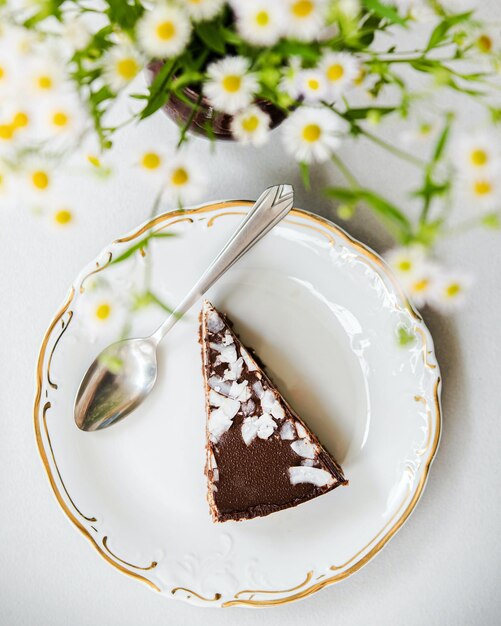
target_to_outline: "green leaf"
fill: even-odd
[[[38,10],[29,18],[22,23],[25,28],[30,28],[34,27],[49,17],[54,17],[58,20],[61,20],[62,16],[60,6],[63,4],[64,0],[45,0],[42,2],[33,3],[33,7],[38,7]]]
[[[197,72],[184,72],[172,81],[170,87],[171,91],[175,91],[194,84],[199,83],[203,80],[204,74]]]
[[[141,120],[151,115],[163,106],[167,100],[170,94],[169,84],[177,66],[176,60],[172,59],[164,64],[152,82],[149,88],[148,102],[141,112],[140,117]]]
[[[364,107],[347,109],[344,114],[345,119],[352,120],[358,120],[365,119],[369,118],[376,113],[381,117],[389,114],[397,110],[397,107],[379,107]]]
[[[305,61],[314,63],[321,57],[321,51],[317,43],[311,42],[306,43],[304,42],[292,40],[283,40],[273,48],[277,52],[286,57],[297,56],[302,58]]]
[[[352,203],[358,201],[364,202],[371,207],[374,212],[388,224],[402,241],[408,240],[412,235],[412,226],[409,220],[399,209],[384,198],[369,190],[365,189],[350,189],[342,187],[329,187],[324,191],[329,197],[337,199],[344,203]]]
[[[173,314],[174,310],[160,299],[157,295],[150,290],[148,290],[145,295],[150,299],[150,302],[160,307],[164,311],[169,314]],[[179,319],[181,319],[182,315],[181,313],[177,313],[176,316]]]
[[[432,161],[435,163],[439,161],[442,156],[448,140],[450,133],[451,126],[453,115],[448,113],[446,118],[446,122],[444,127],[436,142],[435,147],[433,152]]]
[[[446,39],[449,32],[452,27],[468,19],[472,15],[472,11],[464,13],[448,16],[439,23],[432,32],[430,38],[424,52],[426,52],[440,44]]]
[[[119,25],[124,31],[131,31],[140,17],[144,13],[144,8],[139,0],[131,0],[127,1],[121,0],[104,0],[108,7],[105,11],[107,14],[111,23]]]
[[[134,244],[123,253],[114,259],[113,259],[111,264],[116,264],[124,261],[132,256],[136,252],[147,247],[150,239],[155,238],[159,238],[172,237],[176,235],[173,233],[152,233],[140,240]]]
[[[392,23],[398,24],[406,27],[406,20],[399,15],[396,9],[391,6],[384,4],[379,0],[363,0],[363,5],[369,10],[379,17],[387,20]]]
[[[212,50],[220,55],[224,55],[226,51],[226,46],[224,36],[224,32],[222,29],[221,25],[217,20],[212,22],[202,22],[198,23],[195,29],[195,32],[202,41],[204,43]]]

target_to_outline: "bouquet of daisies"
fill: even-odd
[[[501,155],[492,130],[501,118],[495,98],[501,51],[496,29],[481,22],[463,0],[223,0],[8,0],[0,9],[0,190],[15,179],[35,206],[50,187],[53,178],[68,155],[85,149],[91,166],[103,176],[109,174],[102,155],[113,146],[114,136],[163,109],[180,124],[174,156],[166,160],[153,150],[141,156],[142,168],[160,173],[165,197],[181,206],[204,190],[185,148],[193,130],[213,140],[223,137],[259,147],[267,142],[272,131],[280,135],[286,151],[297,161],[307,188],[311,168],[330,161],[346,183],[328,186],[324,192],[336,202],[338,215],[347,221],[361,205],[372,210],[399,244],[387,258],[419,306],[428,303],[448,307],[460,302],[470,279],[442,268],[434,253],[442,237],[474,227],[498,228],[500,192],[496,174]],[[409,191],[409,202],[402,207],[367,187],[343,160],[343,143],[363,140],[416,168],[418,182]],[[455,130],[456,114],[465,98],[479,107],[482,124],[463,136]],[[414,33],[411,49],[399,49],[393,41],[397,30]],[[471,205],[471,215],[461,222],[453,216],[456,203]],[[126,117],[117,124],[113,111],[115,103],[128,101]],[[72,215],[62,207],[53,214],[57,224],[70,224]],[[388,124],[403,128],[389,141],[383,134]]]

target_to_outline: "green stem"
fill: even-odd
[[[348,118],[346,115],[327,102],[321,102],[325,107],[330,109],[340,117],[346,121],[359,133],[383,149],[421,169],[426,166],[426,162],[389,143],[381,138],[368,131]]]
[[[189,116],[180,133],[180,137],[177,146],[178,149],[181,146],[185,139],[186,135],[197,112],[198,112],[203,95],[201,90],[200,93],[195,104],[193,106]]]
[[[331,156],[331,160],[349,183],[353,189],[359,189],[360,185],[355,177],[351,171],[335,152]]]
[[[381,138],[364,129],[359,126],[359,129],[362,135],[377,145],[383,148],[394,155],[405,160],[415,166],[421,168],[426,167],[426,162],[389,143]]]

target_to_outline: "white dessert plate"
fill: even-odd
[[[302,505],[255,520],[214,524],[209,514],[204,473],[205,419],[197,308],[177,324],[160,346],[158,383],[144,404],[124,421],[107,430],[91,433],[80,432],[73,422],[73,400],[82,375],[99,351],[118,337],[121,301],[148,278],[151,292],[170,305],[179,301],[224,243],[252,203],[233,200],[160,216],[108,246],[98,258],[82,270],[44,337],[38,361],[34,420],[39,451],[57,501],[69,519],[111,565],[164,595],[208,607],[273,606],[303,598],[352,575],[375,556],[407,519],[421,497],[440,436],[440,377],[429,332],[401,292],[385,263],[374,253],[323,218],[296,209],[220,280],[207,297],[232,319],[244,342],[255,349],[283,394],[341,464],[350,483]],[[150,333],[166,314],[157,306],[148,306],[131,318],[131,337]],[[141,242],[151,232],[177,233],[178,237],[153,238],[141,252]],[[91,323],[97,307],[108,302],[112,308],[99,310],[106,321]],[[136,252],[120,263],[113,262],[134,245]]]

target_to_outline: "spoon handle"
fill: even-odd
[[[163,324],[152,334],[151,339],[156,345],[174,325],[223,274],[279,222],[289,213],[293,206],[293,188],[289,185],[277,185],[269,188],[264,191],[250,210],[247,216],[238,227],[221,251],[194,286]]]

